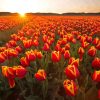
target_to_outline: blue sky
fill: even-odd
[[[27,12],[53,12],[57,13],[72,12],[100,12],[100,0],[0,0],[0,12],[4,11],[17,12],[24,12],[22,13]]]

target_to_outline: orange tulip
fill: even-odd
[[[27,72],[27,71],[24,67],[20,66],[18,66],[14,68],[16,72],[16,76],[21,79],[24,78]]]
[[[45,43],[43,47],[44,52],[45,51],[49,51],[50,49],[50,45],[49,47],[48,43]]]
[[[59,62],[61,58],[60,52],[58,51],[53,51],[51,55],[51,58],[53,62]]]
[[[88,55],[93,57],[94,56],[95,56],[97,51],[95,47],[93,46],[92,45],[88,51]]]
[[[43,55],[42,55],[41,51],[37,51],[36,54],[36,55],[38,59],[42,59]]]
[[[96,57],[92,62],[92,67],[95,68],[100,68],[100,58]]]
[[[39,69],[37,73],[36,72],[34,76],[38,81],[42,81],[46,80],[46,73],[43,69]]]
[[[36,55],[33,50],[29,50],[31,51],[28,51],[24,54],[26,54],[26,58],[30,63],[30,61],[34,61],[36,59]]]
[[[20,53],[22,52],[22,48],[19,46],[18,46],[14,49]]]
[[[68,50],[70,49],[70,44],[68,42],[65,46],[65,49]]]
[[[74,66],[76,65],[68,65],[65,70],[65,73],[67,77],[74,80],[75,79],[79,77],[80,75],[80,73],[77,67]]]
[[[4,55],[2,54],[4,53],[0,53],[0,63],[3,63],[6,59]]]
[[[100,70],[96,71],[94,71],[92,77],[93,80],[97,82],[100,82]]]
[[[29,66],[29,62],[26,57],[22,57],[20,60],[21,65],[25,67]]]
[[[15,75],[16,77],[15,71],[12,67],[4,66],[2,66],[2,71],[3,75],[7,78],[11,89],[12,88],[15,86],[15,80],[14,82]]]
[[[69,50],[66,50],[64,54],[64,58],[67,59],[71,58],[70,57],[70,53]]]
[[[83,55],[85,52],[83,48],[84,47],[80,47],[78,50],[78,54],[79,54],[80,61],[82,61],[83,57]]]
[[[75,96],[77,94],[78,88],[73,80],[68,80],[68,79],[64,81],[63,84],[65,91],[68,96]]]
[[[97,45],[99,41],[99,38],[97,37],[93,40],[92,44]]]

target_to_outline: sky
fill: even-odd
[[[100,12],[100,0],[0,0],[0,12],[4,12],[2,11],[9,12],[18,12],[22,13],[31,12],[48,12],[59,13],[74,12],[86,12],[84,13],[91,12]]]

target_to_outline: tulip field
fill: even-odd
[[[18,16],[6,16],[0,17],[0,41],[6,41],[0,44],[0,100],[99,100],[100,98],[100,16],[50,16],[28,15],[21,18]]]

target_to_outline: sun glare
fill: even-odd
[[[25,13],[23,12],[18,12],[21,17],[24,17],[25,15]]]

